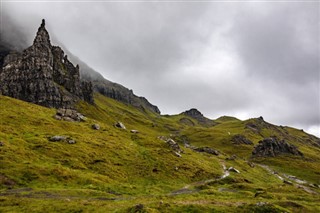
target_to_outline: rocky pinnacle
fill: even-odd
[[[74,66],[68,59],[61,48],[57,46],[52,46],[49,34],[45,27],[45,20],[43,19],[32,45],[21,53],[17,52],[12,52],[5,57],[2,67],[0,67],[0,94],[23,100],[48,107],[58,108],[63,107],[72,108],[77,101],[83,100],[93,104],[92,86],[90,82],[80,81],[79,66]]]

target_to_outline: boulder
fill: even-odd
[[[121,122],[117,122],[115,125],[115,127],[121,128],[122,129],[126,129],[125,125]]]
[[[136,134],[140,132],[137,130],[131,130],[130,132]]]
[[[94,130],[99,130],[100,129],[100,125],[98,124],[93,124],[92,127]]]
[[[76,142],[76,141],[66,136],[63,136],[57,135],[55,136],[51,136],[53,137],[49,138],[49,141],[54,142],[67,142],[69,144],[75,144]]]
[[[68,144],[75,144],[77,142],[74,140],[68,140]]]
[[[0,141],[0,146],[4,146],[4,142]]]
[[[66,136],[62,136],[56,135],[57,136],[52,136],[49,140],[49,141],[54,142],[64,141],[68,138]]]
[[[184,152],[183,151],[183,149],[182,151],[178,143],[176,143],[173,139],[169,138],[169,139],[165,141],[169,146],[175,153],[178,157],[181,157],[180,153]]]
[[[283,140],[279,140],[275,137],[270,137],[272,138],[266,138],[261,141],[259,141],[259,143],[254,149],[252,153],[253,158],[254,157],[274,157],[283,154],[287,154],[299,156],[303,156],[303,153],[300,152],[297,148],[297,147],[288,143]]]

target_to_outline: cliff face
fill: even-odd
[[[79,66],[74,66],[68,59],[61,48],[56,46],[51,45],[49,34],[45,28],[45,21],[43,20],[41,25],[34,40],[33,45],[26,49],[22,53],[12,52],[5,56],[2,63],[2,68],[0,68],[0,94],[23,100],[45,106],[58,108],[63,107],[72,108],[73,104],[79,100],[83,100],[93,104],[92,85],[88,82],[81,82],[80,79]]]
[[[134,94],[132,90],[127,89],[127,88],[119,84],[111,82],[103,78],[99,80],[93,80],[92,82],[94,91],[98,92],[103,95],[111,98],[126,104],[128,104],[141,109],[144,110],[149,110],[156,113],[160,114],[160,111],[157,106],[151,104],[147,99],[143,97],[139,97]]]

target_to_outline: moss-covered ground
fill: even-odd
[[[6,97],[0,96],[0,160],[0,212],[214,212],[320,212],[320,189],[316,186],[320,185],[320,148],[315,145],[317,138],[296,129],[271,125],[258,119],[251,119],[244,121],[225,116],[215,120],[215,125],[210,127],[198,125],[197,121],[184,115],[163,116],[129,106],[103,96],[95,94],[95,105],[90,105],[83,102],[78,104],[77,109],[88,118],[85,122],[77,122],[59,121],[54,118],[55,110]],[[272,158],[252,158],[251,153],[255,145],[234,145],[230,139],[237,134],[242,134],[256,144],[265,137],[276,136],[298,147],[305,157],[300,157],[285,155]],[[184,146],[185,142],[197,147],[207,146],[220,151],[219,156],[196,152]],[[179,158],[159,136],[171,138],[178,142],[183,152]],[[285,183],[269,170],[275,171],[280,175],[293,175],[308,182],[302,184],[294,183]],[[47,139],[55,135],[68,136],[75,140],[75,145],[64,142],[51,142]],[[224,172],[223,166],[236,168],[240,173],[230,172],[230,176],[220,179]],[[127,129],[119,129],[113,125],[118,121],[122,122]],[[92,124],[99,124],[101,128],[97,130],[92,129]],[[129,132],[133,129],[138,130],[137,134]],[[235,160],[227,159],[236,154]],[[248,124],[256,127],[256,129],[248,128]],[[186,117],[189,122],[180,122]]]

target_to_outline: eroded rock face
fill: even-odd
[[[303,152],[302,154],[295,146],[288,143],[283,140],[279,140],[275,137],[270,137],[272,138],[267,138],[261,141],[259,141],[259,143],[254,149],[252,153],[252,156],[257,157],[274,157],[283,154],[288,154],[300,156],[303,156]]]
[[[93,78],[87,75],[85,75],[84,79],[92,80],[93,86],[94,91],[95,91],[107,97],[114,99],[123,103],[131,105],[138,108],[142,110],[148,110],[155,113],[160,114],[160,111],[158,107],[150,103],[147,99],[143,97],[139,97],[134,94],[133,91],[121,85],[107,80],[102,77]]]
[[[13,52],[7,55],[4,59],[0,75],[0,94],[48,107],[60,108],[63,107],[72,107],[75,102],[82,100],[93,103],[92,87],[91,83],[80,81],[79,67],[72,64],[68,59],[61,48],[56,46],[52,46],[51,44],[49,35],[45,27],[45,21],[43,20],[32,45],[21,53]]]

